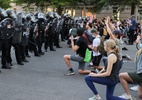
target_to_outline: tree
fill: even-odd
[[[11,7],[10,4],[11,0],[0,0],[0,7],[4,9],[8,9],[7,8]]]
[[[56,8],[57,8],[57,10],[59,14],[61,13],[64,6],[67,6],[75,8],[79,8],[81,4],[83,7],[84,5],[87,6],[91,6],[88,9],[90,8],[90,11],[95,12],[99,12],[103,9],[108,7],[110,4],[110,6],[115,5],[117,5],[118,9],[118,11],[124,10],[122,9],[126,6],[131,6],[131,15],[134,14],[135,10],[135,6],[142,3],[139,3],[142,1],[140,0],[120,0],[122,1],[118,0],[12,0],[19,4],[21,4],[25,3],[29,6],[30,4],[34,4],[38,7],[44,7],[45,5],[48,6],[52,6]],[[4,0],[0,0],[2,1]]]
[[[126,6],[131,6],[131,15],[134,15],[136,6],[141,4],[141,0],[122,0],[121,2],[118,0],[109,0],[107,1],[111,4],[109,5],[119,5],[120,8],[124,8]]]
[[[80,0],[79,0],[51,0],[51,1],[50,5],[58,9],[57,10],[57,11],[60,16],[62,13],[63,7],[65,7],[76,8],[76,7],[79,1],[80,3]]]
[[[43,11],[44,7],[49,5],[49,1],[51,0],[12,0],[18,5],[20,5],[25,4],[24,8],[29,8],[31,4],[32,6],[33,4],[39,8],[40,8],[41,11]]]
[[[131,14],[132,16],[135,12],[135,8],[137,4],[138,5],[141,4],[141,0],[120,0],[122,1],[118,0],[82,0],[82,2],[86,5],[90,5],[94,4],[93,7],[95,9],[92,9],[96,12],[98,12],[107,7],[110,5],[110,6],[115,5],[119,6],[118,7],[118,10],[121,10],[119,11],[124,10],[122,9],[126,6],[131,6]]]
[[[60,14],[61,14],[64,6],[72,6],[73,7],[77,4],[75,2],[80,0],[75,0],[77,1],[73,0],[15,0],[13,1],[17,4],[24,4],[22,3],[27,4],[26,7],[28,7],[32,4],[36,4],[34,5],[41,8],[44,8],[46,6],[51,6],[55,8],[57,8],[57,12]]]

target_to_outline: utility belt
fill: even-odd
[[[17,26],[19,27],[15,27],[15,31],[22,31],[23,27],[21,26]]]
[[[14,35],[12,34],[6,34],[6,32],[4,36],[3,33],[0,37],[1,40],[5,40],[9,39]]]
[[[0,37],[0,40],[7,40],[12,38],[12,35],[8,37]]]

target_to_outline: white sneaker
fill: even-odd
[[[125,93],[120,96],[118,97],[125,99],[132,100],[131,95],[128,95]]]
[[[91,66],[93,66],[92,60],[89,64]]]
[[[126,54],[125,53],[125,57],[129,60],[132,60],[130,56]]]
[[[138,91],[138,85],[136,86],[134,86],[129,89],[136,92]]]
[[[94,96],[88,99],[89,100],[101,100],[101,97],[96,97],[94,94]]]
[[[99,70],[98,69],[94,70],[98,73],[99,73]]]

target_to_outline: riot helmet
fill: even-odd
[[[17,17],[13,10],[6,10],[6,12],[8,16],[9,17],[13,19],[16,19]]]
[[[46,12],[45,18],[46,16],[47,20],[50,16],[49,17],[49,12]]]
[[[45,19],[45,17],[43,13],[38,13],[38,19]]]
[[[0,17],[7,17],[8,16],[5,10],[1,8],[0,9]]]

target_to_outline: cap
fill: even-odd
[[[121,31],[119,30],[114,30],[113,33],[114,34],[120,35],[121,33]]]

